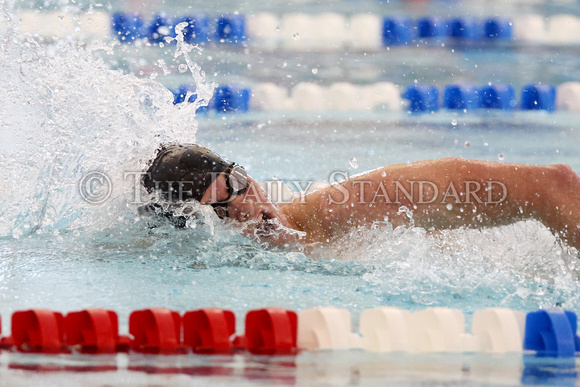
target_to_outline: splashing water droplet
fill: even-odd
[[[386,177],[387,175],[387,173],[383,171],[381,174],[382,177]]]
[[[178,69],[179,72],[182,73],[186,72],[188,69],[187,65],[183,63],[181,64],[179,64]]]
[[[471,143],[469,141],[465,141],[464,145],[466,146],[464,147],[470,147]]]
[[[312,74],[317,75],[318,73],[318,69],[317,68],[313,68],[312,70]]]
[[[357,169],[359,167],[357,159],[354,157],[349,160],[349,162],[350,166],[354,169]]]
[[[451,124],[453,126],[457,126],[458,123],[456,119],[452,119]]]
[[[504,155],[500,153],[499,155],[498,153],[498,160],[500,161],[504,161],[505,158]]]
[[[449,202],[446,206],[447,210],[451,211],[453,209],[453,205],[450,203]]]
[[[295,33],[293,36],[294,40],[299,40],[300,38],[300,37],[299,33]]]

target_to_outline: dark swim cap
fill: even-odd
[[[218,155],[203,147],[193,144],[171,145],[162,147],[143,178],[143,184],[150,193],[156,190],[167,200],[182,201],[193,199],[199,201],[217,176],[233,164],[227,162]]]

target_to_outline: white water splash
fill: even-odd
[[[0,81],[4,88],[0,96],[0,162],[2,169],[0,176],[0,235],[17,237],[34,232],[50,232],[62,230],[87,230],[108,228],[137,206],[134,188],[138,186],[138,173],[143,171],[160,143],[173,142],[194,142],[197,129],[195,110],[210,100],[214,85],[207,85],[199,69],[188,57],[188,49],[182,41],[175,59],[184,57],[202,96],[195,104],[173,105],[173,95],[166,87],[150,79],[142,79],[111,70],[97,55],[103,50],[110,50],[110,46],[96,43],[86,48],[68,41],[44,46],[28,36],[18,40],[10,23],[2,34],[0,49]],[[111,180],[111,192],[108,200],[100,205],[89,203],[79,194],[79,183],[85,174],[96,171],[105,175]]]
[[[578,293],[578,280],[580,273],[576,249],[564,249],[547,228],[535,221],[523,221],[511,225],[480,230],[472,229],[459,229],[431,233],[419,228],[392,227],[389,223],[378,223],[370,229],[359,229],[336,241],[326,252],[326,258],[361,262],[374,267],[363,277],[375,291],[382,294],[386,303],[395,302],[420,306],[445,306],[454,304],[465,311],[471,311],[492,305],[520,309],[559,305],[571,308],[577,307],[580,300]]]

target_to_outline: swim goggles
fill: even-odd
[[[223,219],[229,216],[227,207],[233,196],[242,195],[248,190],[249,186],[248,177],[247,173],[243,167],[234,163],[233,163],[224,170],[226,185],[228,193],[228,196],[225,200],[211,204],[218,216]]]

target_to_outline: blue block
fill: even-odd
[[[513,110],[516,106],[515,91],[511,85],[501,84],[493,84],[495,85],[486,86],[481,88],[479,93],[481,102],[481,108],[490,109]]]
[[[216,90],[213,97],[215,109],[219,112],[229,113],[230,112],[247,112],[249,108],[250,90],[246,88],[237,87],[235,86],[226,85],[222,86],[219,86]]]
[[[521,110],[544,110],[551,111],[555,110],[556,94],[556,90],[554,86],[550,85],[535,85],[532,84],[524,86],[522,89],[521,102]]]
[[[217,24],[216,33],[218,40],[228,43],[243,43],[246,39],[246,25],[245,17],[241,15],[226,15],[228,16],[223,16],[218,19]]]
[[[447,85],[444,94],[444,106],[446,109],[457,110],[470,110],[479,108],[481,104],[479,90],[477,87],[470,85]]]
[[[121,42],[132,42],[137,39],[141,38],[143,34],[144,23],[142,18],[138,15],[134,14],[122,13],[115,13],[112,18],[112,28],[114,32],[118,37]]]
[[[473,41],[480,40],[482,36],[482,27],[478,19],[471,17],[454,18],[448,22],[449,30],[449,36],[457,39],[464,40]]]
[[[432,112],[438,110],[438,90],[435,86],[423,84],[413,84],[407,88],[403,94],[403,98],[410,100],[409,110],[412,112]]]
[[[484,34],[485,38],[490,39],[508,40],[512,38],[512,27],[511,20],[506,18],[494,18],[486,21],[484,27]]]
[[[384,46],[399,45],[408,45],[411,41],[412,38],[411,33],[411,24],[409,19],[405,18],[386,18],[383,20],[382,41]]]
[[[157,15],[150,23],[147,28],[147,35],[149,42],[154,44],[165,43],[165,38],[170,36],[171,37],[176,37],[173,23],[170,19],[166,17],[161,15]]]
[[[174,104],[177,104],[185,102],[185,100],[187,93],[191,91],[193,93],[190,97],[187,102],[191,103],[195,101],[197,96],[196,95],[196,86],[194,85],[190,85],[184,84],[179,86],[179,88],[175,91],[174,92]]]
[[[537,351],[538,356],[565,357],[573,357],[576,351],[580,351],[580,341],[576,334],[577,328],[577,318],[575,313],[558,309],[547,309],[528,313],[526,317],[525,333],[524,338],[524,349]]]
[[[174,95],[174,105],[181,103],[186,102],[185,99],[188,92],[192,92],[192,93],[187,101],[188,103],[192,103],[196,101],[197,97],[196,91],[196,87],[197,86],[193,85],[184,84],[179,86],[179,88],[175,91],[173,91]],[[197,109],[197,113],[205,113],[209,110],[208,106],[202,106]]]
[[[207,16],[203,15],[193,15],[191,16],[187,16],[180,19],[176,22],[176,25],[183,22],[187,22],[189,24],[183,29],[184,39],[185,42],[191,44],[203,44],[209,42],[209,20]]]
[[[418,20],[417,22],[418,38],[430,38],[443,37],[447,35],[448,31],[447,23],[443,19],[436,17],[426,17]]]

